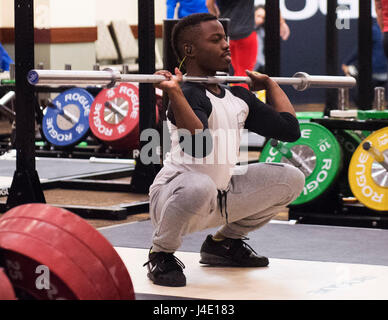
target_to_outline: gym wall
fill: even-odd
[[[280,9],[291,30],[291,34],[289,40],[281,42],[281,76],[289,77],[298,71],[303,71],[313,74],[325,74],[325,34],[326,0],[280,0]],[[113,20],[126,20],[130,26],[136,26],[138,22],[138,0],[66,0],[35,0],[35,28],[89,28],[95,28],[97,20],[102,20],[108,23]],[[86,40],[72,43],[36,43],[35,62],[44,62],[46,68],[57,69],[63,69],[66,63],[72,64],[73,69],[90,70],[95,62],[95,49],[92,29]],[[357,47],[358,17],[358,0],[339,0],[338,5],[349,7],[350,15],[350,28],[338,30],[338,42],[339,56],[338,75],[342,75],[340,64],[346,56],[352,49]],[[14,48],[12,42],[4,42],[4,34],[13,28],[13,0],[0,0],[0,41],[12,57],[14,57]],[[325,89],[308,90],[302,94],[296,92],[291,88],[284,88],[293,103],[325,103]],[[166,7],[165,0],[155,0],[155,22],[157,26],[161,26],[166,13]],[[157,44],[162,53],[162,38],[156,38]],[[374,1],[372,1],[372,13],[374,13]],[[258,4],[264,0],[257,0]],[[73,31],[69,29],[69,34]]]
[[[96,21],[102,20],[108,24],[113,20],[126,20],[129,25],[138,25],[137,0],[112,0],[108,1],[102,0],[69,0],[65,1],[59,0],[34,0],[35,14],[34,18],[35,28],[50,30],[49,40],[46,35],[41,32],[35,36],[35,63],[44,62],[45,68],[58,69],[63,69],[65,64],[71,64],[73,69],[91,70],[96,61],[94,39],[96,35]],[[13,59],[14,57],[14,48],[12,36],[14,24],[14,0],[0,0],[0,41]],[[162,25],[166,10],[165,0],[155,0],[155,21],[156,25]],[[67,31],[69,37],[75,37],[74,43],[64,39]],[[162,39],[156,39],[161,53],[162,51]]]

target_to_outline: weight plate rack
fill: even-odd
[[[57,87],[47,86],[35,87],[36,106],[35,106],[37,126],[35,144],[35,153],[37,157],[85,159],[102,159],[106,161],[121,159],[133,159],[133,154],[124,150],[114,150],[86,132],[78,133],[72,121],[81,122],[89,129],[89,117],[84,117],[83,121],[78,121],[83,112],[85,116],[94,99],[104,89],[99,86],[89,86],[85,88],[79,88],[72,86],[61,86]],[[133,163],[127,169],[108,171],[101,173],[76,176],[69,179],[41,182],[41,190],[48,190],[57,188],[66,189],[89,190],[111,192],[130,192],[130,184],[122,182],[112,182],[108,180],[130,177],[134,171]],[[110,207],[64,205],[60,207],[70,210],[83,218],[118,220],[126,219],[128,215],[148,211],[148,201],[134,202],[122,204],[120,206]],[[48,141],[39,122],[49,119],[51,114],[60,130],[66,129],[81,136],[71,139],[70,143],[61,144],[54,141]],[[14,148],[11,134],[2,134],[0,138],[0,156]],[[59,94],[53,101],[43,101],[51,106],[40,106],[38,100],[39,94],[49,94],[47,93]],[[0,85],[0,93],[1,97],[15,90],[15,80]],[[7,212],[6,203],[0,203],[0,212]],[[8,195],[8,189],[2,189],[2,195]],[[58,100],[63,110],[56,109]],[[70,115],[66,117],[64,110],[69,111]],[[76,115],[77,119],[71,119]]]
[[[387,203],[384,203],[377,211],[376,207],[366,206],[365,203],[346,197],[352,194],[354,190],[350,193],[349,179],[348,175],[352,168],[357,168],[349,160],[356,161],[352,157],[359,155],[363,149],[362,144],[369,138],[364,135],[367,131],[375,143],[378,138],[383,139],[382,133],[375,133],[379,131],[385,133],[388,125],[387,119],[351,119],[321,118],[311,118],[311,123],[319,124],[332,132],[340,143],[343,151],[344,165],[338,179],[327,193],[312,203],[299,206],[290,206],[289,214],[289,218],[297,220],[299,223],[318,224],[360,227],[381,228],[388,229]],[[381,166],[377,166],[375,161],[370,161],[370,171],[377,167],[381,172]],[[347,142],[345,146],[342,143],[345,138]]]

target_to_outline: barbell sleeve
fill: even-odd
[[[28,81],[31,85],[40,86],[65,86],[70,85],[85,86],[100,85],[109,87],[121,82],[156,83],[163,81],[167,78],[161,75],[133,74],[121,74],[120,72],[111,70],[97,71],[50,70],[41,70],[33,69],[28,74]],[[292,85],[297,91],[303,91],[309,88],[348,88],[356,86],[356,81],[353,77],[341,76],[312,76],[303,72],[298,72],[292,78],[282,77],[272,77],[271,79],[281,85]],[[250,84],[252,80],[248,77],[242,76],[225,76],[201,77],[183,76],[183,82],[216,83],[245,83]]]
[[[305,164],[304,160],[291,149],[286,146],[283,142],[273,139],[271,139],[270,142],[271,146],[281,153],[285,158],[289,160],[291,164],[298,168],[304,173],[306,177],[310,175],[313,171]]]
[[[112,109],[114,113],[118,114],[124,118],[126,117],[126,113],[117,106],[117,105],[110,101],[106,101],[105,103],[105,107],[111,108]]]
[[[31,85],[42,86],[49,86],[86,85],[105,85],[114,84],[117,80],[121,73],[109,70],[110,71],[86,71],[64,70],[44,70],[34,69],[29,72],[27,77],[28,81]]]
[[[61,115],[68,121],[72,123],[72,125],[73,125],[77,124],[79,119],[76,117],[71,113],[66,110],[63,110],[63,113]]]
[[[51,100],[47,99],[44,100],[44,105],[50,108],[53,108],[58,110],[60,115],[73,124],[73,125],[77,123],[79,119],[69,112],[64,109],[60,110],[55,104],[53,104]]]
[[[372,145],[372,143],[368,141],[365,141],[362,146],[364,150],[368,152],[374,159],[377,162],[388,172],[388,160],[384,154],[384,153],[380,151]]]

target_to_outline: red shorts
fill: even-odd
[[[253,70],[256,62],[257,53],[258,49],[257,36],[255,30],[247,37],[242,39],[236,40],[230,40],[230,48],[231,54],[232,64],[234,71],[234,76],[246,76],[245,70]],[[242,85],[247,88],[247,85]]]

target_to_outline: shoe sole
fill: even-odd
[[[201,252],[201,259],[198,263],[217,266],[232,267],[264,267],[268,266],[269,262],[268,259],[263,259],[263,261],[255,264],[243,265],[239,263],[229,259],[204,252]]]
[[[171,287],[182,287],[186,286],[186,281],[183,283],[170,283],[172,282],[167,283],[163,281],[159,280],[154,277],[152,273],[147,273],[147,277],[156,285]]]

